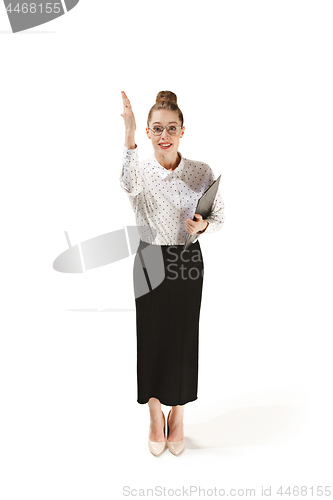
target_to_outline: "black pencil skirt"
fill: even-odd
[[[198,239],[190,245],[189,249],[183,251],[183,245],[156,245],[145,242],[141,239],[134,259],[133,278],[136,308],[137,358],[137,402],[144,405],[152,397],[157,398],[163,404],[169,406],[183,405],[197,399],[198,377],[199,321],[204,273],[204,265],[200,245]]]

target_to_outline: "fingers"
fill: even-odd
[[[189,234],[193,234],[195,231],[195,226],[190,223],[190,220],[193,224],[193,220],[191,219],[187,219],[185,222],[185,229]]]
[[[186,232],[187,232],[191,235],[196,233],[200,226],[198,226],[198,223],[203,219],[202,216],[202,215],[195,213],[194,215],[197,220],[194,220],[190,218],[185,221],[184,225]]]
[[[125,93],[126,92],[121,91],[123,100],[124,107],[126,107],[130,108],[131,106],[130,102],[128,98]]]

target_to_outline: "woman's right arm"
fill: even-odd
[[[136,196],[143,188],[143,182],[139,165],[137,147],[135,143],[135,136],[136,124],[134,114],[130,102],[125,93],[122,90],[122,96],[124,108],[122,116],[125,124],[125,142],[123,150],[123,156],[122,169],[120,179],[120,186],[131,196]]]

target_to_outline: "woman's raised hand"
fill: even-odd
[[[124,120],[126,133],[134,133],[136,129],[136,124],[134,114],[129,100],[127,96],[124,91],[121,91],[123,102],[124,107],[122,116]]]

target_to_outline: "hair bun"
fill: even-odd
[[[170,91],[160,91],[157,95],[155,104],[151,108],[148,115],[147,122],[147,126],[149,129],[152,118],[152,113],[158,110],[168,110],[176,113],[181,123],[181,127],[183,127],[183,121],[184,123],[183,115],[177,104],[177,98],[176,94]]]
[[[156,103],[159,101],[167,101],[175,103],[177,106],[177,98],[176,94],[170,91],[160,91],[157,96],[156,99]]]

